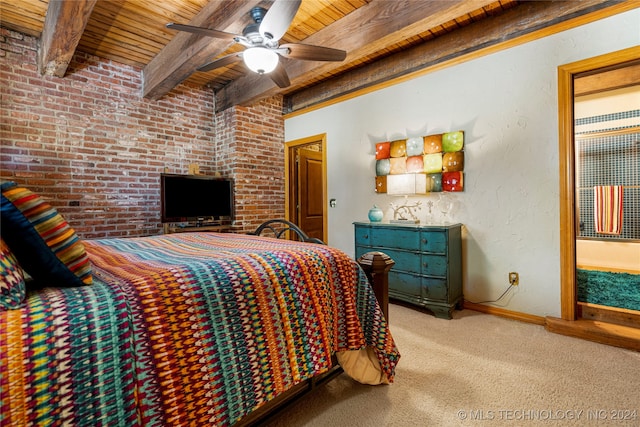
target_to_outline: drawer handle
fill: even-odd
[[[363,237],[364,239],[368,239],[369,237],[369,236],[365,234]]]
[[[425,239],[423,239],[423,243],[426,244],[428,243],[428,241],[425,237]]]
[[[425,262],[423,263],[423,267],[426,267],[424,268],[428,267],[428,263],[426,262]]]

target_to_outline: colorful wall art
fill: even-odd
[[[431,192],[458,192],[463,191],[464,146],[464,131],[456,131],[447,133],[376,143],[376,179],[375,189],[376,193],[401,194],[425,194]]]

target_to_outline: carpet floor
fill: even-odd
[[[401,354],[394,383],[390,385],[372,386],[361,385],[342,374],[327,384],[319,387],[262,424],[270,427],[320,426],[548,426],[640,426],[640,353],[547,332],[543,327],[468,310],[455,311],[453,320],[438,319],[418,309],[391,304],[389,317],[391,331]]]

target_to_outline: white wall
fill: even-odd
[[[508,271],[520,272],[520,286],[498,305],[509,310],[543,316],[560,316],[558,111],[557,102],[557,66],[640,44],[640,10],[635,10],[436,72],[334,105],[287,119],[285,123],[285,139],[289,141],[321,133],[327,133],[328,197],[337,199],[337,207],[329,209],[329,244],[354,255],[353,221],[366,220],[368,210],[374,203],[386,211],[385,220],[390,218],[389,203],[399,198],[374,193],[375,159],[375,142],[456,130],[465,130],[465,192],[444,194],[456,204],[449,220],[465,225],[463,253],[465,299],[472,301],[495,299],[508,287]],[[439,223],[444,219],[437,208],[442,193],[434,193],[424,197],[411,197],[422,202],[423,208],[419,215],[422,223]],[[426,209],[428,200],[434,202],[433,214],[429,216]]]

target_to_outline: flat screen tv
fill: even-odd
[[[184,222],[195,222],[199,224],[213,222],[230,222],[233,218],[233,180],[226,178],[214,177],[202,175],[161,174],[161,223]]]

